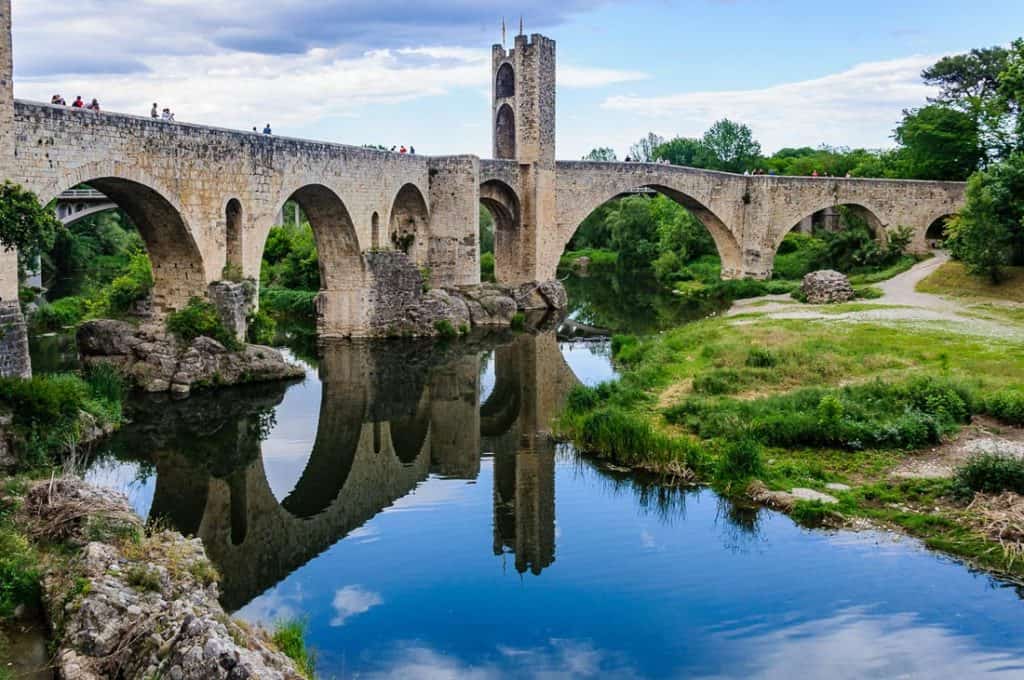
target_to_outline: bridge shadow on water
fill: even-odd
[[[222,600],[227,610],[236,611],[413,490],[430,476],[475,481],[481,472],[481,455],[494,455],[494,554],[514,553],[516,569],[538,574],[555,560],[555,446],[548,433],[549,424],[577,379],[562,357],[556,335],[551,331],[466,339],[446,346],[406,340],[381,343],[340,342],[321,346],[317,364],[301,387],[298,383],[270,383],[201,393],[182,401],[151,397],[131,401],[127,415],[131,422],[107,446],[113,457],[139,465],[143,475],[156,476],[148,520],[167,523],[185,534],[200,537],[222,576]],[[289,390],[314,387],[320,385],[319,414],[311,450],[299,477],[287,494],[275,493],[262,446],[276,426],[276,415]],[[484,400],[481,394],[482,366],[493,356],[494,386]]]

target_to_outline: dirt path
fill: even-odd
[[[863,302],[870,308],[853,311],[830,313],[828,306],[817,307],[799,303],[787,295],[776,295],[738,301],[725,313],[727,317],[749,314],[756,314],[775,319],[813,319],[862,322],[915,322],[927,325],[940,325],[954,332],[1004,339],[1024,341],[1024,328],[1017,324],[984,319],[971,311],[971,305],[949,298],[916,291],[917,284],[949,260],[948,254],[938,251],[934,257],[917,264],[909,270],[877,285],[884,292],[881,298]]]

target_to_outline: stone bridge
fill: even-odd
[[[693,211],[712,233],[723,262],[723,277],[770,277],[775,252],[784,235],[808,215],[836,205],[851,205],[868,216],[883,239],[887,230],[903,225],[914,230],[914,248],[925,249],[925,232],[935,220],[957,211],[964,200],[964,184],[954,183],[817,178],[749,177],[663,165],[555,162],[555,42],[540,35],[516,37],[514,50],[493,46],[492,99],[493,162],[470,156],[420,157],[329,143],[285,138],[108,113],[100,114],[13,99],[10,0],[0,0],[0,177],[22,184],[48,203],[75,186],[88,185],[122,208],[138,226],[154,264],[154,311],[159,315],[179,307],[231,270],[258,281],[265,241],[287,201],[297,201],[313,227],[319,253],[321,292],[317,302],[319,332],[323,336],[374,336],[386,332],[376,310],[394,305],[395,281],[408,279],[396,266],[438,288],[459,288],[479,284],[478,205],[485,204],[496,217],[496,274],[500,284],[517,285],[554,279],[559,258],[581,221],[600,204],[641,187],[659,191]],[[13,252],[0,254],[0,302],[16,323],[17,277]],[[22,342],[11,332],[0,348],[0,373],[25,373],[28,363],[10,359]],[[408,259],[372,256],[400,249]]]

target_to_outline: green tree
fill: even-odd
[[[699,139],[681,137],[677,137],[658,146],[655,150],[653,156],[655,160],[664,160],[674,165],[698,168],[704,168],[708,160],[708,152]]]
[[[1011,49],[1008,54],[1005,68],[999,76],[999,94],[1003,104],[1008,110],[1016,114],[1016,122],[1014,128],[1014,134],[1013,147],[1018,150],[1024,150],[1024,39],[1018,39],[1013,42]]]
[[[921,73],[925,83],[939,88],[939,95],[932,102],[953,108],[970,116],[977,126],[985,164],[991,163],[1007,156],[1019,147],[1019,139],[1014,139],[1014,117],[1019,108],[1013,106],[1011,101],[1000,95],[1002,76],[1010,65],[1011,57],[1010,50],[997,46],[989,48],[974,49],[967,53],[945,57]]]
[[[611,237],[612,248],[618,252],[618,267],[627,271],[635,271],[649,268],[658,255],[658,243],[655,224],[651,212],[652,200],[641,196],[634,196],[618,201],[608,215],[607,222]]]
[[[949,237],[947,242],[953,255],[963,261],[971,272],[988,276],[997,284],[1002,278],[1002,267],[1009,265],[1024,265],[1024,154],[1015,154],[1008,159],[972,176],[968,182],[966,203],[960,214],[951,221],[947,230]]]
[[[612,148],[606,147],[597,147],[592,150],[581,159],[587,161],[614,162],[618,160],[615,152]]]
[[[702,144],[707,151],[712,162],[705,167],[731,172],[741,172],[754,168],[761,157],[761,146],[753,137],[752,130],[746,125],[737,123],[723,118],[712,125],[702,138]]]
[[[898,155],[902,176],[915,179],[946,180],[964,180],[978,168],[984,157],[977,121],[970,115],[944,105],[933,104],[914,111],[905,111],[903,120],[895,130],[895,139],[903,146]]]
[[[630,153],[632,160],[638,162],[650,162],[655,160],[655,151],[665,143],[665,139],[650,131],[647,136],[643,138],[631,146]]]
[[[64,227],[50,209],[41,205],[36,194],[6,180],[0,187],[0,249],[6,250],[17,249],[23,266],[27,263],[33,263],[43,252],[52,248],[57,235]]]
[[[488,209],[481,205],[479,213],[479,241],[481,253],[493,253],[494,249],[494,220],[492,215]]]

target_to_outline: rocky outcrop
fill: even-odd
[[[807,274],[802,281],[801,291],[807,302],[811,304],[825,304],[850,301],[856,296],[849,279],[841,273],[833,270],[822,270]]]
[[[367,263],[374,282],[371,295],[370,337],[421,337],[437,335],[442,322],[446,322],[456,331],[464,332],[474,327],[510,327],[517,313],[541,310],[564,310],[567,306],[567,294],[559,281],[534,282],[511,288],[492,283],[439,289],[427,289],[423,275],[406,255],[398,251],[367,253]]]
[[[185,394],[198,387],[217,386],[303,377],[304,370],[287,362],[276,349],[248,344],[238,351],[230,351],[217,341],[202,336],[189,343],[182,342],[162,329],[150,326],[138,327],[126,322],[107,320],[97,320],[82,324],[77,331],[78,350],[85,365],[102,361],[117,366],[140,388],[148,392],[170,392]]]
[[[257,678],[288,680],[303,678],[290,659],[272,647],[265,633],[229,618],[218,602],[217,574],[198,539],[187,539],[177,532],[163,531],[144,538],[142,524],[123,495],[91,487],[77,480],[65,479],[41,483],[29,490],[25,505],[26,524],[37,537],[60,541],[72,547],[92,538],[69,562],[43,577],[43,599],[51,626],[57,637],[55,663],[60,676],[68,680],[89,680],[114,677],[136,679],[161,677],[179,680]]]

